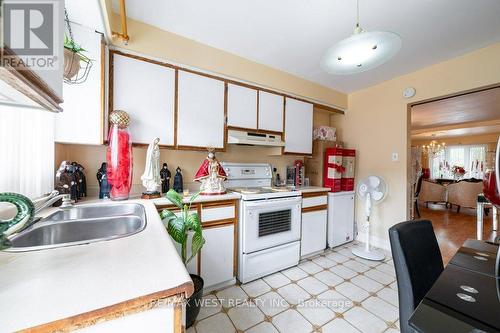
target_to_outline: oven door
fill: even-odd
[[[295,241],[300,240],[301,210],[301,197],[295,197],[256,201],[244,201],[242,205],[242,223],[241,247],[240,251],[246,254],[284,244]]]

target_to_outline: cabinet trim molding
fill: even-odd
[[[317,197],[323,196],[327,197],[328,190],[324,190],[326,191],[310,192],[302,193],[302,197],[304,198]]]
[[[302,209],[302,213],[307,213],[317,211],[322,211],[327,210],[328,206],[327,204],[324,205],[314,206],[303,208]]]

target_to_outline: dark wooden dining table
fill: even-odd
[[[498,271],[497,256],[499,247],[495,244],[483,241],[468,239],[456,253],[432,287],[415,310],[409,320],[410,326],[419,332],[432,333],[459,333],[500,332],[500,281],[498,277]]]

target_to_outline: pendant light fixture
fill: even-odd
[[[336,74],[341,75],[358,73],[372,69],[384,63],[394,56],[400,50],[402,41],[399,35],[395,33],[386,31],[364,31],[359,24],[359,0],[357,0],[357,20],[353,35],[340,41],[328,49],[321,61],[321,67],[330,74]]]

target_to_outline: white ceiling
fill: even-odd
[[[387,63],[373,70],[349,76],[333,76],[322,71],[319,66],[322,55],[330,46],[351,34],[354,27],[356,7],[354,0],[214,0],[210,1],[192,0],[126,0],[127,15],[132,18],[198,41],[282,70],[344,92],[351,92],[500,41],[500,1],[496,0],[360,0],[360,23],[365,30],[389,30],[401,35],[403,43],[401,51]],[[117,0],[114,5],[117,11]]]

